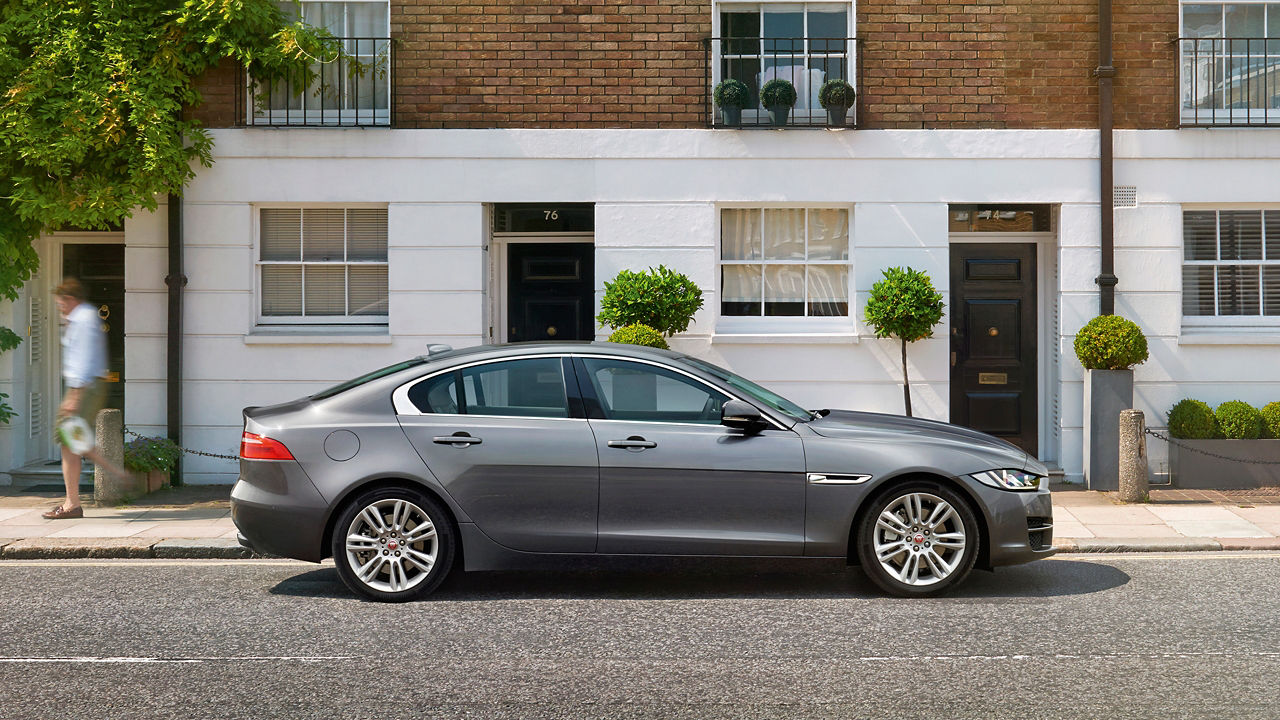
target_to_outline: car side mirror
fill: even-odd
[[[721,414],[721,424],[728,427],[749,432],[761,428],[764,422],[759,410],[746,402],[738,400],[728,400],[723,404]]]

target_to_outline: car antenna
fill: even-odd
[[[428,357],[430,357],[449,352],[453,350],[452,346],[445,344],[429,344],[427,349],[428,351]]]

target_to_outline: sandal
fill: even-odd
[[[43,518],[52,520],[67,519],[74,519],[83,518],[83,506],[78,506],[71,509],[67,509],[60,505],[55,508],[42,514]]]

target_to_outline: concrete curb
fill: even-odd
[[[1054,540],[1060,553],[1128,553],[1151,552],[1189,552],[1255,550],[1280,550],[1280,538],[1232,538],[1158,537],[1154,538],[1066,538]]]
[[[134,538],[34,538],[22,540],[0,539],[0,559],[8,560],[21,559],[245,559],[271,557],[258,554],[242,546],[236,540],[220,539],[153,539],[141,540]]]

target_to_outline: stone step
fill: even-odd
[[[46,462],[33,463],[20,468],[16,468],[9,471],[13,487],[20,488],[48,484],[62,484],[62,478],[61,465],[59,461],[44,461]],[[82,463],[81,484],[91,486],[93,482],[93,465],[86,461]]]

